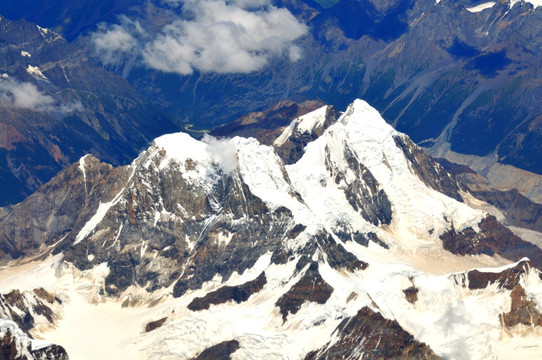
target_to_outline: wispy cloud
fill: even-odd
[[[123,63],[126,59],[135,55],[140,51],[140,43],[147,35],[139,23],[131,20],[124,16],[119,17],[120,24],[116,24],[110,25],[103,23],[99,25],[99,30],[92,35],[92,40],[94,44],[96,52],[104,64],[118,64]]]
[[[82,111],[83,107],[81,103],[77,102],[66,104],[60,103],[51,96],[43,93],[32,83],[15,81],[16,80],[0,80],[0,106],[16,108],[22,108],[42,112],[54,112],[63,114],[67,114],[76,111]]]
[[[225,173],[232,174],[236,170],[238,166],[237,155],[237,149],[235,145],[228,139],[218,139],[214,137],[207,134],[204,134],[202,141],[208,145],[207,150],[210,157],[215,159],[222,167]]]
[[[145,33],[139,24],[122,17],[120,24],[102,27],[93,37],[93,41],[104,63],[109,64],[119,63],[128,55],[140,50],[141,61],[147,66],[162,71],[187,75],[194,71],[222,73],[247,73],[262,69],[273,56],[286,56],[292,61],[298,61],[302,55],[301,50],[293,43],[307,33],[307,27],[301,23],[286,9],[272,6],[269,0],[236,0],[227,2],[222,0],[163,0],[170,6],[182,5],[182,17],[163,27],[159,33],[152,37]]]

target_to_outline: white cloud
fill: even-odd
[[[34,84],[26,82],[20,82],[12,80],[5,81],[0,81],[0,106],[29,109],[36,111],[51,112],[55,112],[63,114],[67,114],[76,111],[82,111],[83,107],[81,103],[77,102],[69,104],[64,104],[57,102],[54,98],[39,91],[39,90]]]
[[[293,45],[294,46],[290,46],[289,51],[289,57],[290,61],[295,62],[301,59],[302,55],[301,49],[297,46]]]
[[[140,41],[147,35],[139,23],[131,20],[121,15],[120,20],[120,24],[109,25],[105,24],[100,24],[97,32],[92,35],[92,40],[94,44],[96,53],[101,59],[104,64],[118,64],[123,62],[128,57],[132,56],[139,51],[140,46]]]
[[[272,6],[269,0],[235,0],[226,2],[222,0],[164,0],[163,2],[174,6],[182,4],[182,17],[163,27],[155,37],[148,36],[137,22],[122,18],[120,25],[106,26],[102,25],[100,31],[93,35],[93,41],[104,63],[111,64],[122,62],[127,53],[132,55],[135,49],[140,49],[141,59],[146,66],[162,71],[187,75],[194,71],[222,73],[247,73],[262,69],[272,56],[287,56],[292,62],[301,59],[301,51],[293,42],[307,33],[307,27],[301,23],[286,9]]]
[[[237,153],[237,149],[235,144],[231,143],[229,139],[218,139],[212,136],[205,134],[201,140],[208,145],[207,150],[209,156],[219,163],[226,174],[231,174],[238,168]]]

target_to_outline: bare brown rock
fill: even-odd
[[[317,109],[325,105],[324,103],[318,100],[312,101],[305,101],[301,103],[297,103],[290,100],[284,100],[265,110],[249,113],[227,124],[212,130],[211,135],[216,136],[226,136],[231,137],[235,136],[248,137],[254,137],[264,144],[271,145],[274,141],[282,132],[283,127],[289,125],[292,120]]]
[[[542,269],[542,250],[535,245],[521,239],[504,226],[493,216],[489,215],[478,224],[481,231],[477,232],[470,227],[458,232],[453,228],[441,235],[440,237],[446,250],[458,255],[473,255],[482,254],[491,255],[498,254],[507,259],[514,261],[518,261],[524,257],[528,257],[537,268]]]
[[[231,355],[238,350],[240,346],[239,342],[235,340],[227,341],[218,344],[206,349],[197,356],[192,360],[227,360],[231,359]]]
[[[339,338],[334,344],[328,343],[318,350],[310,352],[304,360],[329,359],[420,359],[434,360],[439,358],[427,345],[418,341],[395,321],[386,319],[379,313],[365,306],[354,316],[343,320],[335,330],[333,335]]]
[[[413,286],[403,290],[403,292],[408,302],[412,304],[415,304],[418,299],[418,295],[419,289]]]
[[[276,305],[280,308],[280,312],[284,321],[286,321],[288,314],[296,314],[299,310],[304,302],[315,302],[319,304],[325,304],[335,289],[323,280],[318,271],[318,263],[313,262],[307,271],[299,281],[286,293],[277,301]]]
[[[146,326],[145,328],[145,332],[149,332],[154,330],[160,327],[164,324],[167,319],[167,317],[165,317],[158,320],[149,322]]]
[[[467,273],[468,285],[469,289],[473,290],[478,289],[485,289],[489,284],[498,283],[501,288],[509,290],[513,289],[518,285],[522,275],[524,275],[529,269],[534,268],[534,264],[529,261],[522,261],[512,268],[510,268],[498,273],[494,272],[482,272],[478,270],[472,270]]]
[[[535,301],[527,298],[525,290],[520,284],[515,285],[510,294],[511,300],[511,310],[507,313],[501,314],[501,320],[508,329],[516,325],[521,324],[529,326],[542,326],[542,314],[538,310]]]
[[[230,300],[240,303],[248,300],[251,295],[260,291],[267,282],[265,272],[262,272],[256,279],[238,286],[224,286],[215,291],[209,293],[203,297],[196,298],[188,305],[188,309],[195,311],[209,309],[210,305],[215,305],[224,303]]]

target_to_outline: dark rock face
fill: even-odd
[[[101,200],[105,197],[110,196],[110,192],[117,190],[115,184],[122,183],[125,175],[122,169],[115,169],[110,165],[102,163],[92,156],[85,156],[84,161],[85,175],[81,171],[78,162],[60,173],[51,181],[12,210],[9,214],[0,220],[0,258],[8,255],[13,259],[36,250],[43,244],[50,245],[77,230],[77,223],[81,227],[97,210]],[[32,222],[26,221],[33,218]]]
[[[542,205],[534,202],[530,200],[521,194],[515,189],[507,191],[490,190],[482,191],[473,191],[472,194],[476,197],[496,207],[505,214],[507,223],[516,226],[538,231],[542,231]]]
[[[33,360],[47,360],[52,359],[67,360],[68,356],[64,348],[54,344],[34,349],[32,345],[32,337],[29,332],[36,324],[37,317],[44,318],[50,324],[54,323],[58,316],[53,312],[53,308],[61,304],[61,300],[41,287],[32,291],[21,292],[18,290],[14,290],[6,294],[0,294],[0,359]],[[30,357],[26,355],[30,353]]]
[[[451,175],[436,161],[426,154],[407,137],[405,136],[399,135],[394,137],[397,147],[401,149],[412,166],[412,168],[417,176],[429,187],[434,189],[458,201],[463,202],[463,200],[459,192],[460,191],[460,187]]]
[[[53,305],[60,305],[60,300],[45,290],[41,288],[33,291],[27,291],[22,293],[18,290],[14,290],[6,294],[0,294],[0,319],[5,319],[14,321],[22,331],[29,335],[29,331],[35,326],[35,317],[42,316],[51,324],[57,319],[52,309]]]
[[[440,236],[443,242],[444,248],[452,253],[460,255],[475,254],[485,254],[489,255],[498,254],[512,261],[518,261],[524,257],[528,257],[538,269],[542,269],[542,250],[536,246],[523,240],[514,234],[508,229],[498,222],[494,216],[488,216],[479,223],[480,232],[475,232],[471,227],[458,232],[453,228]]]
[[[307,354],[304,360],[323,359],[361,359],[365,358],[376,359],[440,359],[426,344],[418,342],[395,321],[388,320],[378,313],[365,306],[354,317],[343,319],[333,334],[339,338],[334,344],[328,344],[320,349]]]
[[[318,263],[327,262],[333,268],[337,270],[346,270],[352,272],[359,270],[363,270],[367,268],[368,264],[360,260],[353,254],[349,252],[340,244],[336,242],[330,234],[322,231],[317,234],[305,244],[303,248],[297,250],[295,254],[292,250],[281,247],[274,252],[271,259],[272,263],[277,264],[284,264],[293,259],[296,254],[302,256],[296,265],[296,270],[300,271],[308,264],[313,262],[313,257],[319,249]],[[322,254],[326,254],[325,258]]]
[[[526,260],[520,262],[515,266],[498,273],[490,272],[483,272],[476,270],[469,271],[466,275],[468,282],[468,288],[472,290],[483,289],[487,288],[489,285],[497,283],[499,288],[503,289],[510,290],[511,304],[511,310],[500,315],[501,323],[508,328],[521,324],[529,326],[542,326],[542,315],[538,310],[535,301],[527,297],[525,290],[521,284],[521,279],[529,271],[537,271],[540,278],[542,279],[542,273],[534,269],[535,267],[531,261]]]
[[[227,360],[231,359],[231,355],[240,348],[239,341],[233,340],[229,341],[226,341],[213,346],[205,350],[192,360]]]
[[[0,333],[0,358],[8,360],[67,360],[69,359],[68,355],[63,347],[54,344],[34,349],[33,348],[31,341],[26,335],[21,335],[17,332],[16,325],[12,326],[8,324]],[[2,323],[1,326],[6,326],[6,323]]]
[[[15,340],[10,332],[9,332],[3,336],[0,336],[0,357],[3,359],[16,360],[20,360],[25,359],[21,356],[17,356],[18,349]]]
[[[307,301],[311,302],[315,302],[319,304],[325,304],[335,289],[324,281],[318,271],[318,262],[313,262],[300,280],[287,292],[277,301],[276,305],[280,308],[280,312],[284,321],[286,321],[289,314],[296,314],[300,309],[302,304]]]
[[[349,234],[345,232],[336,232],[337,236],[343,241],[352,240],[363,246],[368,246],[370,240],[386,249],[390,248],[388,245],[378,238],[376,234],[372,232],[369,232],[365,234],[356,231]],[[348,229],[348,226],[346,224],[345,229]]]
[[[414,304],[415,304],[418,299],[418,295],[419,289],[413,286],[403,290],[403,292],[405,295],[405,297],[409,303]]]
[[[269,108],[262,111],[251,112],[229,123],[215,129],[209,133],[213,136],[221,136],[232,137],[236,136],[247,137],[253,137],[259,140],[261,144],[272,145],[274,141],[281,133],[283,127],[289,125],[293,119],[306,114],[319,108],[326,104],[318,100],[310,101],[299,103],[289,100],[284,100]]]
[[[476,289],[484,289],[489,285],[497,282],[502,289],[513,290],[518,285],[521,278],[529,269],[534,268],[534,264],[529,261],[522,261],[514,267],[499,273],[483,272],[476,270],[469,271],[467,274],[468,284],[469,289],[473,290]]]
[[[158,151],[144,155],[131,166],[113,168],[87,156],[80,164],[74,164],[25,201],[14,207],[10,214],[1,219],[0,248],[4,257],[15,257],[37,252],[41,246],[55,245],[53,253],[63,252],[65,259],[84,271],[101,262],[107,262],[110,270],[105,287],[110,294],[116,294],[131,285],[137,284],[151,290],[176,282],[173,295],[180,296],[188,290],[197,288],[216,274],[221,274],[226,280],[234,270],[240,273],[254,264],[259,257],[269,251],[274,251],[295,226],[291,212],[284,207],[271,211],[260,199],[252,194],[238,173],[227,175],[217,168],[217,180],[210,189],[204,184],[187,182],[183,177],[184,173],[197,165],[188,159],[185,165],[174,164],[166,170],[160,170],[158,166],[165,154]],[[92,232],[79,242],[77,236],[103,204],[111,204],[108,212]],[[93,261],[89,260],[88,254],[93,254]],[[32,223],[23,219],[33,218]]]
[[[165,317],[158,320],[149,322],[146,326],[145,328],[145,332],[149,332],[154,330],[160,327],[166,322],[167,318],[168,317]]]
[[[496,188],[484,177],[467,166],[454,163],[444,159],[440,158],[435,160],[439,162],[455,179],[475,197],[494,206],[502,212],[505,216],[505,224],[520,227],[537,231],[542,231],[542,205],[532,201],[528,198],[522,195],[517,189],[507,190],[503,190]],[[516,170],[520,172],[523,170]]]
[[[53,344],[49,346],[39,349],[34,350],[31,352],[35,360],[68,360],[69,357],[65,349],[61,346]]]
[[[385,192],[379,188],[379,184],[370,171],[363,165],[352,151],[345,144],[344,151],[344,156],[350,170],[354,173],[354,181],[347,181],[346,171],[337,166],[333,161],[328,147],[325,148],[326,158],[325,163],[331,177],[335,179],[335,182],[345,193],[346,198],[354,210],[360,213],[364,219],[375,225],[384,224],[390,224],[392,216],[391,204]]]
[[[215,305],[224,303],[230,300],[240,303],[248,300],[251,295],[260,291],[267,282],[267,280],[264,272],[254,280],[238,286],[224,286],[215,291],[209,293],[203,297],[194,299],[188,306],[188,309],[195,311],[209,309],[210,305]]]

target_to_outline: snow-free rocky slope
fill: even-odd
[[[169,118],[154,108],[125,81],[88,61],[87,57],[75,44],[69,43],[57,33],[22,20],[11,21],[0,16],[0,167],[0,207],[20,202],[59,172],[87,153],[91,153],[112,164],[127,164],[158,135],[178,129]]]
[[[19,334],[15,344],[41,340],[62,346],[72,359],[107,359],[130,358],[159,359],[306,359],[407,358],[414,359],[539,357],[542,320],[542,250],[516,236],[480,208],[491,208],[466,193],[441,166],[428,157],[404,135],[395,131],[365,101],[357,100],[342,114],[326,106],[293,120],[268,147],[251,138],[216,139],[208,137],[199,142],[182,133],[161,136],[129,166],[113,168],[88,155],[65,170],[0,219],[0,253],[5,265],[0,272],[0,314],[11,334]],[[25,358],[40,358],[10,342]]]

